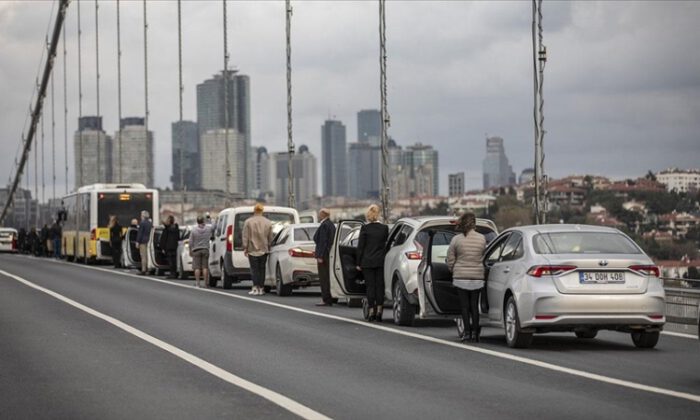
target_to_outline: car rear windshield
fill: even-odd
[[[294,229],[294,240],[299,242],[304,241],[312,241],[317,229],[316,227],[306,227],[304,228],[298,228]]]
[[[245,221],[252,217],[254,213],[236,213],[233,231],[233,245],[235,250],[242,250],[243,248],[242,234]],[[271,221],[273,228],[273,233],[276,234],[286,226],[295,223],[294,215],[290,213],[263,213],[264,216]]]
[[[555,232],[553,233],[543,233],[535,235],[533,239],[533,246],[536,253],[541,254],[637,254],[641,253],[640,249],[626,236],[616,233],[594,232]]]

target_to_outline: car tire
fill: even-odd
[[[579,330],[574,332],[577,338],[582,339],[593,339],[597,336],[598,332],[599,331],[593,330]]]
[[[158,268],[155,271],[155,275],[158,276],[164,276],[165,272],[165,270]]]
[[[405,326],[412,326],[414,322],[416,313],[415,308],[407,299],[404,293],[399,280],[394,282],[393,292],[392,307],[394,322],[396,325]]]
[[[504,324],[506,335],[506,341],[508,346],[512,348],[527,348],[531,344],[533,337],[533,333],[526,333],[521,331],[521,330],[517,307],[514,297],[510,296],[506,303],[504,314]]]
[[[347,301],[347,306],[350,308],[358,308],[362,307],[362,298],[348,298]]]
[[[649,331],[643,331],[639,332],[632,332],[631,335],[632,340],[635,346],[639,348],[654,348],[658,342],[660,335],[660,331],[647,332]]]
[[[209,286],[210,288],[214,288],[216,287],[218,283],[218,279],[212,276],[209,276]]]
[[[292,293],[292,284],[284,284],[279,263],[276,267],[275,282],[276,294],[279,296],[290,296]]]
[[[225,268],[223,262],[220,265],[222,284],[223,289],[231,289],[233,284],[234,280],[233,276],[227,274],[225,270]]]

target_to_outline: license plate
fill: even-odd
[[[579,272],[579,282],[582,284],[621,284],[625,283],[625,272]]]

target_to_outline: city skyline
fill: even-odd
[[[700,159],[698,109],[700,63],[693,53],[694,23],[700,16],[700,7],[689,2],[670,9],[654,3],[546,3],[544,9],[544,40],[550,55],[545,75],[545,172],[554,178],[570,172],[599,174],[619,178],[673,166],[691,168]],[[531,76],[529,3],[388,3],[387,8],[390,135],[407,145],[419,141],[433,145],[441,154],[441,193],[446,194],[446,174],[464,170],[467,191],[481,185],[481,153],[450,153],[454,150],[479,150],[486,132],[508,139],[509,158],[516,173],[532,165]],[[293,46],[295,138],[321,157],[317,124],[330,114],[349,124],[359,109],[378,108],[375,20],[376,8],[359,1],[339,4],[295,2]],[[253,143],[271,150],[285,150],[284,73],[283,6],[275,3],[232,3],[234,26],[229,36],[232,67],[242,68],[255,82],[251,112]],[[28,68],[35,69],[45,37],[33,29],[48,22],[51,3],[1,3],[0,8],[1,67],[8,73],[0,85],[5,94],[0,115],[2,146],[10,151],[0,157],[0,167],[11,169],[35,75]],[[177,120],[176,41],[172,34],[175,2],[149,3],[150,130],[154,132],[155,186],[165,187],[171,183],[170,123]],[[184,120],[195,120],[195,85],[222,68],[220,27],[205,22],[219,22],[220,4],[184,2]],[[123,115],[143,115],[142,33],[138,31],[141,6],[123,3]],[[106,133],[116,131],[114,3],[104,2],[100,8],[102,114]],[[83,18],[83,115],[95,114],[94,43],[94,17],[86,12]],[[71,6],[67,17],[69,134],[77,130],[77,62],[75,9]],[[57,117],[56,135],[58,167],[62,169],[63,148],[62,121]],[[320,40],[312,34],[313,23],[323,20],[335,28]],[[351,29],[365,34],[349,41],[341,54],[332,47]],[[56,69],[57,115],[61,115],[61,57],[59,53]],[[411,32],[416,16],[424,16],[431,10],[423,29]],[[625,150],[639,145],[641,150],[634,161],[625,160]],[[58,191],[63,191],[63,171],[57,170]],[[71,188],[76,170],[69,152]],[[633,35],[638,42],[629,48],[622,48]],[[486,44],[479,44],[479,34],[490,34]],[[476,22],[467,28],[456,23],[466,20]],[[353,124],[349,125],[348,139],[355,139]],[[624,161],[625,165],[611,165],[609,160]],[[673,25],[673,36],[662,28]],[[673,67],[658,64],[673,61]]]

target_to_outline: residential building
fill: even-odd
[[[115,133],[115,141],[116,147],[113,148],[112,161],[114,165],[114,181],[125,183],[141,183],[149,187],[154,187],[154,146],[153,131],[146,132],[144,117],[127,117],[120,120],[120,130]]]
[[[463,214],[465,212],[470,211],[481,216],[489,216],[492,212],[491,208],[495,206],[497,197],[487,194],[468,194],[466,195],[461,195],[453,197],[448,201],[449,207],[452,214],[457,215]]]
[[[37,200],[32,198],[30,189],[17,188],[15,192],[12,204],[6,217],[4,222],[4,226],[9,227],[13,227],[17,229],[23,228],[28,229],[35,226],[38,221],[37,214],[39,210],[39,204]],[[0,206],[4,206],[9,197],[10,188],[0,188]]]
[[[451,197],[458,197],[464,195],[465,185],[465,172],[459,172],[457,173],[448,175],[448,195]]]
[[[112,178],[112,139],[105,133],[103,129],[101,116],[84,116],[79,119],[79,129],[74,135],[75,186],[76,189],[84,185],[111,182]]]
[[[684,170],[675,168],[671,168],[655,174],[657,181],[665,185],[667,191],[685,192],[696,191],[700,188],[700,169],[692,169]]]
[[[223,191],[241,197],[246,196],[246,171],[241,169],[247,165],[245,142],[243,136],[237,131],[233,129],[217,129],[207,131],[200,136],[201,180],[201,185],[204,190],[214,190]],[[226,144],[228,138],[228,169],[226,155]],[[227,172],[228,174],[228,190],[227,187]]]
[[[341,121],[335,120],[326,120],[321,128],[322,170],[323,196],[345,196],[348,192],[348,184],[346,128]]]
[[[375,109],[371,109],[369,110],[362,110],[357,113],[357,142],[365,144],[369,144],[373,146],[381,146],[381,132],[382,124],[380,111]]]
[[[197,85],[197,120],[200,142],[203,135],[208,131],[229,128],[231,133],[235,132],[239,133],[234,141],[232,135],[228,141],[243,142],[243,156],[246,156],[236,168],[236,177],[241,179],[244,186],[244,192],[248,193],[253,187],[253,181],[251,175],[253,171],[250,167],[252,156],[251,142],[250,97],[250,76],[238,74],[238,70],[229,70],[225,81],[224,71]],[[225,125],[228,118],[228,127]]]
[[[381,148],[377,146],[373,146],[369,143],[358,142],[349,144],[348,157],[348,196],[359,199],[374,198],[379,198],[382,184],[381,177],[382,163]]]
[[[199,154],[199,136],[197,123],[190,121],[178,121],[171,124],[172,142],[172,174],[171,179],[174,190],[182,190],[183,188],[190,191],[200,189],[200,183],[201,160]]]
[[[493,187],[509,186],[515,184],[515,175],[505,153],[504,146],[504,140],[500,137],[490,137],[486,139],[486,156],[483,162],[483,186],[485,190]]]
[[[310,208],[312,200],[318,193],[317,182],[318,175],[316,158],[309,150],[307,146],[302,144],[292,158],[292,176],[296,205],[298,209],[302,210]],[[288,152],[277,152],[271,154],[269,157],[270,178],[274,199],[276,205],[286,206],[288,204],[289,184],[288,168],[289,156]]]

